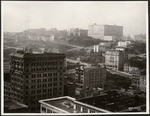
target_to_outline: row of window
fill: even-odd
[[[61,65],[64,63],[62,62],[61,62],[58,64],[58,62],[34,62],[30,65],[33,66],[45,66],[49,65],[47,66],[52,65],[59,65],[60,64]]]
[[[57,86],[59,84],[57,82],[55,83],[51,84],[53,83],[51,83],[46,84],[48,83],[44,84],[31,85],[31,89],[40,88],[44,88],[48,87]],[[60,87],[62,84],[62,82],[60,82],[59,85]],[[29,86],[26,86],[26,89],[29,89],[27,87]]]
[[[60,92],[56,92],[52,93],[49,93],[39,94],[32,96],[29,98],[30,97],[25,97],[26,100],[29,100],[27,99],[32,100],[31,103],[33,100],[40,99],[51,98],[52,97],[61,96],[63,94]]]
[[[60,57],[52,57],[54,58],[50,57],[52,58],[46,57],[48,58],[35,58],[25,59],[25,61],[32,61],[30,60],[35,61],[45,61],[58,60],[62,60],[64,58]]]
[[[32,74],[31,76],[32,78],[39,77],[47,77],[54,76],[58,76],[58,73],[45,73],[43,74]],[[30,75],[26,75],[26,78],[30,77],[28,76]],[[60,77],[62,74],[63,73],[60,73]]]
[[[54,79],[50,78],[47,79],[48,78],[46,78],[44,79],[32,79],[31,82],[33,83],[37,83],[35,82],[39,83],[44,82],[49,82],[53,81],[53,82],[58,80],[58,78],[52,78]]]
[[[82,107],[83,109],[82,108],[82,113],[88,113],[88,109],[90,113],[97,113],[93,110],[89,109],[85,107]],[[80,105],[76,105],[76,110],[79,112],[81,112],[81,107]]]
[[[31,72],[40,71],[49,71],[62,70],[62,67],[58,68],[59,67],[51,67],[53,68],[47,67],[49,68],[31,68]],[[26,69],[26,72],[29,72],[29,69]]]

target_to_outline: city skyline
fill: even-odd
[[[103,1],[97,2],[89,2],[91,1],[85,2],[59,2],[33,1],[8,1],[6,2],[2,2],[3,29],[4,31],[13,32],[20,32],[26,29],[35,28],[46,28],[48,29],[53,28],[62,29],[75,28],[79,28],[88,29],[88,25],[94,24],[95,23],[100,24],[119,25],[124,27],[124,35],[133,34],[146,34],[147,2],[132,2],[101,2]],[[116,6],[117,3],[117,8]]]

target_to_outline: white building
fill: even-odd
[[[123,51],[117,50],[107,50],[105,53],[105,64],[107,68],[112,69],[119,70],[123,70],[124,59],[124,55]]]
[[[119,41],[118,43],[118,47],[127,47],[130,43],[130,41]]]
[[[43,113],[109,113],[109,111],[93,106],[82,102],[78,101],[74,98],[67,96],[62,96],[64,97],[60,97],[48,99],[41,100],[39,101],[40,103],[40,112]]]
[[[104,40],[108,41],[112,41],[115,37],[116,40],[116,37],[122,37],[123,35],[123,27],[122,26],[110,25],[102,25],[92,24],[94,25],[89,25],[88,30],[88,36],[92,37],[92,38]]]

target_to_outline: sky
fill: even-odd
[[[147,4],[149,3],[140,1],[139,2],[135,1],[130,2],[128,1],[120,2],[122,1],[115,1],[111,2],[109,1],[105,2],[99,1],[88,1],[84,2],[78,1],[74,2],[64,1],[60,2],[56,1],[2,1],[2,23],[3,27],[2,27],[4,31],[13,32],[20,32],[26,29],[40,28],[44,28],[48,29],[53,28],[61,29],[76,28],[88,29],[88,25],[95,24],[93,23],[101,24],[116,25],[123,26],[124,28],[124,35],[129,34],[137,34],[146,33],[146,26],[148,26],[147,21],[148,10]]]

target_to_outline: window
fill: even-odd
[[[49,77],[48,82],[51,82],[53,80],[50,78]]]
[[[54,90],[56,93],[57,89],[58,88],[53,88],[53,92]]]
[[[53,89],[48,89],[48,92],[51,92],[52,90]]]
[[[28,79],[29,75],[26,75],[26,79]]]
[[[57,78],[54,78],[53,81],[57,81]]]
[[[52,85],[52,83],[50,83],[49,82],[48,87],[51,87]]]
[[[80,111],[81,110],[81,106],[77,105],[76,106],[77,111]]]
[[[37,90],[37,93],[41,93],[41,90]]]
[[[87,113],[88,111],[88,109],[84,107],[83,108],[83,113]]]
[[[44,99],[46,96],[46,94],[43,94]]]
[[[37,81],[35,80],[31,80],[32,83],[35,83]]]
[[[57,83],[53,83],[53,86],[57,86]]]
[[[46,87],[46,84],[43,84],[43,87]]]
[[[37,83],[40,83],[41,81],[41,79],[37,79]]]
[[[35,94],[35,93],[34,89],[32,92],[31,90],[31,94]]]
[[[31,89],[34,89],[35,87],[35,85],[31,85]]]
[[[46,92],[46,89],[43,89],[43,92]]]
[[[48,73],[48,76],[52,76],[52,73]]]
[[[39,95],[38,94],[37,99],[40,99],[41,97],[41,95]]]
[[[110,57],[110,62],[114,62],[114,57]]]
[[[43,82],[47,82],[47,79],[43,79]]]
[[[46,108],[42,106],[42,111],[45,112],[46,112]]]
[[[41,84],[39,84],[38,83],[37,88],[41,88]]]
[[[47,113],[52,113],[52,110],[47,109]]]

